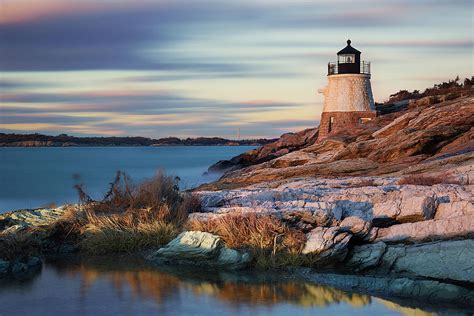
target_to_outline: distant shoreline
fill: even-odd
[[[217,137],[202,137],[181,139],[176,137],[169,137],[157,139],[142,137],[82,137],[70,136],[66,134],[62,134],[55,136],[39,134],[10,134],[0,133],[0,147],[153,147],[176,146],[260,146],[275,141],[275,139],[267,139],[263,138],[257,139],[233,140]]]
[[[74,145],[40,145],[36,146],[20,145],[8,145],[0,144],[0,148],[60,148],[79,147],[83,148],[94,147],[107,148],[112,147],[110,148],[123,147],[229,147],[252,146],[261,146],[264,144],[256,143],[251,144],[236,144],[238,145],[230,144],[177,144],[155,145],[135,145],[131,144],[117,145]]]

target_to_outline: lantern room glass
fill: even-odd
[[[338,63],[355,63],[355,54],[340,54],[342,55],[338,55]]]

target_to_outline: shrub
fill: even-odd
[[[430,88],[426,88],[421,94],[419,90],[415,90],[411,92],[407,90],[400,90],[394,94],[390,95],[389,100],[383,103],[388,104],[411,99],[417,99],[428,96],[433,96],[451,94],[451,99],[461,95],[463,93],[467,92],[471,89],[473,80],[466,77],[462,83],[458,75],[455,79],[450,80],[437,84]]]
[[[184,193],[179,191],[178,183],[179,179],[167,176],[160,172],[152,178],[135,185],[125,173],[118,172],[107,193],[101,201],[93,201],[80,185],[76,186],[83,205],[83,216],[79,218],[72,224],[80,236],[80,247],[83,251],[95,254],[99,254],[123,252],[134,252],[146,248],[162,246],[177,235],[186,221],[189,213],[199,209],[200,201],[190,193]]]
[[[305,241],[305,236],[303,232],[289,227],[274,216],[265,215],[261,216],[253,213],[249,214],[228,215],[206,221],[190,221],[188,224],[188,229],[193,230],[205,231],[220,236],[229,248],[244,249],[250,251],[254,257],[254,262],[257,267],[265,269],[290,265],[299,265],[304,258],[300,253]]]

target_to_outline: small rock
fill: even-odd
[[[317,255],[316,261],[322,262],[327,260],[331,260],[334,262],[340,261],[344,259],[347,253],[348,243],[352,236],[351,234],[344,232],[340,232],[339,227],[331,227],[327,228],[323,227],[317,227],[307,234],[307,240],[302,253],[307,254]]]
[[[189,265],[194,265],[206,267],[217,267],[227,269],[237,269],[244,268],[252,259],[250,254],[241,252],[226,247],[220,237],[206,232],[196,231],[187,231],[179,235],[165,246],[154,253],[148,259],[157,263],[171,263]]]

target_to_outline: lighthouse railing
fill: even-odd
[[[370,75],[371,73],[371,67],[370,62],[362,61],[361,61],[360,65],[360,69],[359,73],[363,74],[367,74]],[[332,75],[341,73],[339,71],[338,62],[329,62],[328,65],[328,75]]]
[[[369,74],[369,76],[371,72],[370,65],[371,67],[370,62],[362,61],[361,64],[361,73],[364,74]]]

